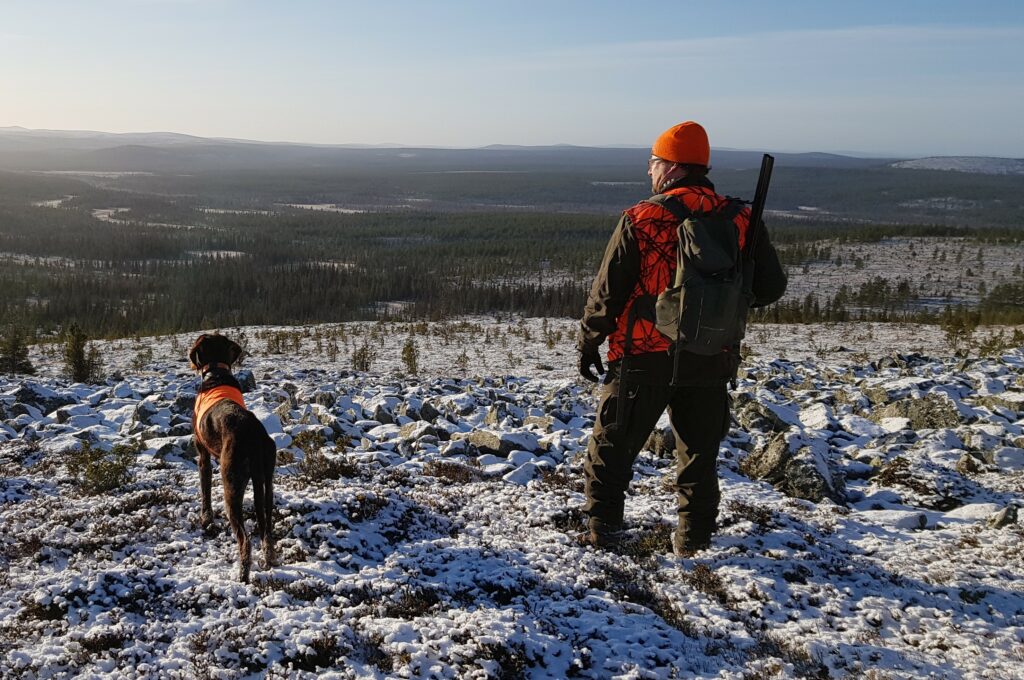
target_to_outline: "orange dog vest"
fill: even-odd
[[[197,395],[194,408],[196,429],[195,435],[205,444],[205,439],[200,432],[202,419],[210,409],[217,403],[225,399],[231,400],[245,409],[244,399],[241,392],[238,388],[227,385],[222,385],[203,392]]]

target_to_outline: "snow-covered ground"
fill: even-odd
[[[1024,501],[1024,352],[1019,347],[996,358],[952,358],[936,328],[874,324],[794,327],[754,326],[748,338],[754,352],[734,393],[736,422],[721,450],[722,525],[711,548],[684,559],[671,556],[668,537],[675,521],[671,455],[655,442],[640,455],[627,507],[628,541],[614,552],[581,545],[581,465],[597,399],[594,389],[574,378],[573,325],[570,321],[471,319],[457,324],[350,324],[320,327],[223,329],[251,351],[243,366],[256,382],[245,398],[279,444],[276,529],[279,563],[240,585],[215,483],[216,532],[206,537],[198,527],[198,475],[190,448],[189,415],[197,381],[182,358],[195,335],[98,343],[108,374],[121,373],[102,385],[67,384],[46,348],[33,348],[38,378],[0,377],[0,677],[192,678],[197,677],[531,677],[648,678],[691,677],[1019,677],[1024,658],[1024,531],[1015,514]],[[86,495],[69,464],[85,443],[100,450],[142,439],[125,484],[99,495]],[[791,472],[773,484],[751,479],[768,453],[790,454]],[[795,497],[795,469],[816,471],[829,492],[818,501]],[[362,347],[377,353],[367,374],[351,371],[352,352]],[[411,337],[417,348],[418,369],[411,375],[400,352]]]
[[[952,156],[930,157],[891,163],[892,167],[910,169],[938,170],[1001,175],[1015,175],[1024,174],[1024,159],[993,157]]]
[[[1020,268],[1024,260],[1024,245],[1001,243],[976,243],[963,238],[887,238],[875,243],[842,242],[835,240],[815,242],[813,246],[829,249],[829,259],[789,266],[790,280],[784,300],[803,300],[808,293],[814,293],[822,303],[846,284],[851,293],[857,293],[865,283],[877,278],[887,279],[894,289],[899,279],[907,281],[913,294],[921,299],[919,306],[941,309],[948,305],[975,304],[997,285],[1015,282],[1020,278]]]

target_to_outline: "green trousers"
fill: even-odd
[[[619,379],[610,375],[612,380],[604,385],[585,465],[586,514],[608,525],[622,524],[624,497],[633,476],[633,462],[667,407],[675,440],[677,464],[675,483],[678,501],[679,527],[689,541],[708,541],[715,530],[720,496],[716,462],[720,443],[727,433],[730,421],[728,394],[725,381],[710,383],[706,386],[671,387],[667,385],[627,384],[620,406]]]

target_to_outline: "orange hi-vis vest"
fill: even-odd
[[[617,321],[617,328],[609,337],[608,361],[620,360],[627,352],[631,355],[668,351],[672,342],[656,330],[654,319],[632,318],[631,309],[640,297],[647,296],[652,300],[671,283],[675,274],[679,219],[666,208],[644,201],[626,211],[640,252],[640,275]],[[729,200],[708,187],[698,186],[684,186],[668,190],[664,194],[673,196],[690,211],[696,214],[718,212],[729,204]],[[750,212],[749,208],[744,208],[733,218],[739,233],[739,243],[741,250],[746,246]]]
[[[246,409],[241,391],[237,388],[229,385],[222,385],[202,392],[197,395],[194,408],[195,420],[195,435],[205,446],[205,439],[200,432],[202,419],[213,406],[223,400],[228,399]]]

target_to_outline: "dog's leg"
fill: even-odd
[[[261,544],[261,568],[266,569],[271,567],[267,560],[267,541],[268,533],[266,525],[266,516],[264,511],[265,497],[264,487],[265,487],[262,465],[257,464],[253,466],[253,478],[252,476],[254,506],[256,522]]]
[[[264,498],[263,507],[265,515],[264,525],[266,532],[263,542],[264,558],[267,567],[272,566],[276,560],[273,538],[274,485],[274,476],[276,469],[276,446],[272,440],[267,440],[266,445],[267,451],[266,456],[262,460],[262,466],[264,470]]]
[[[195,444],[198,454],[198,463],[200,475],[200,500],[201,504],[200,517],[200,526],[204,531],[210,528],[213,524],[213,516],[211,495],[212,473],[211,457],[208,449],[197,441]]]
[[[238,543],[240,564],[239,569],[239,580],[244,583],[248,583],[251,566],[251,548],[249,538],[245,530],[243,518],[243,506],[244,494],[248,481],[245,477],[238,479],[231,479],[227,471],[227,466],[222,466],[222,477],[225,499],[225,508],[232,531]]]

